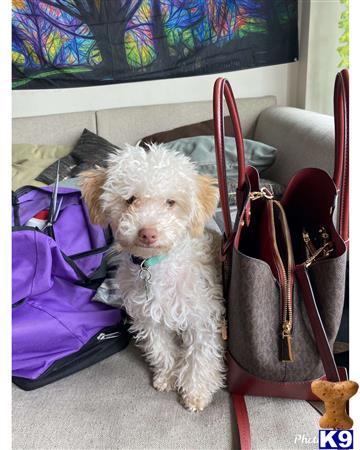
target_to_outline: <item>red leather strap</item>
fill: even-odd
[[[322,361],[327,380],[333,382],[340,381],[339,373],[334,358],[322,321],[314,296],[314,295],[305,264],[296,266],[295,271],[301,290],[304,303],[313,333],[320,357]]]
[[[236,415],[237,422],[240,441],[240,446],[241,450],[251,450],[251,443],[250,426],[248,414],[245,399],[243,395],[237,394],[231,394]]]
[[[241,395],[284,398],[315,401],[319,398],[311,392],[311,384],[313,380],[297,381],[276,381],[265,379],[250,373],[240,365],[228,350],[227,357],[228,370],[227,383],[229,392]],[[346,368],[342,367],[338,367],[338,371],[342,382],[348,379]],[[326,379],[326,376],[322,376],[321,379]]]
[[[334,90],[334,114],[335,136],[335,155],[334,170],[333,179],[335,184],[338,192],[340,190],[343,172],[343,166],[345,134],[345,127],[344,102],[344,96],[343,79],[340,72],[336,75]]]
[[[229,81],[223,78],[218,78],[214,84],[213,98],[214,133],[217,167],[219,185],[220,197],[224,220],[224,229],[227,242],[232,238],[232,228],[228,196],[226,169],[224,135],[224,123],[223,98],[225,98],[229,111],[234,130],[234,134],[237,148],[238,164],[238,192],[241,192],[245,182],[245,166],[244,147],[240,122],[235,99]]]
[[[338,193],[340,193],[339,202],[339,232],[348,247],[349,233],[349,74],[348,70],[345,69],[337,74],[335,82],[334,93],[334,111],[335,133],[335,158],[334,173],[333,177]]]
[[[349,73],[346,69],[341,72],[342,75],[344,91],[345,127],[344,157],[343,160],[343,171],[340,201],[339,231],[348,248],[349,240]]]

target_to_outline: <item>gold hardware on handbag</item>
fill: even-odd
[[[327,258],[333,250],[333,243],[330,239],[330,236],[325,227],[321,227],[318,232],[318,236],[313,239],[311,239],[309,234],[304,228],[302,234],[305,245],[306,255],[307,258],[305,262],[306,267],[308,267],[314,262],[324,258]]]
[[[250,200],[256,200],[260,198],[273,199],[273,194],[267,187],[263,187],[259,190],[261,191],[254,191],[250,193]]]

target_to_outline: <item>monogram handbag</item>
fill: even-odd
[[[348,236],[348,71],[343,71],[336,76],[334,100],[335,126],[335,166],[333,178],[326,172],[318,168],[306,168],[298,171],[291,179],[280,201],[273,199],[272,193],[265,188],[259,189],[259,174],[255,168],[245,165],[242,132],[236,105],[230,84],[226,79],[220,78],[215,81],[213,101],[215,138],[219,187],[224,221],[224,234],[221,255],[223,266],[224,296],[227,304],[228,342],[228,388],[232,396],[237,419],[242,450],[250,448],[250,430],[244,395],[252,395],[310,400],[318,400],[311,390],[311,381],[323,377],[332,382],[347,379],[346,369],[337,367],[333,355],[332,349],[340,324],[344,302]],[[237,214],[234,226],[231,221],[226,180],[223,101],[225,97],[234,129],[238,158]],[[338,197],[339,232],[334,224],[333,216]]]

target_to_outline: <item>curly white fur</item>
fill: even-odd
[[[167,150],[163,145],[151,145],[147,151],[139,147],[127,147],[108,158],[108,169],[85,172],[82,177],[82,189],[94,222],[101,223],[111,223],[121,255],[117,276],[119,287],[119,306],[123,306],[132,320],[131,329],[135,335],[137,344],[141,347],[154,372],[153,385],[158,390],[178,389],[186,407],[193,411],[201,410],[209,404],[215,391],[224,385],[224,350],[221,332],[224,311],[218,255],[221,237],[216,233],[204,230],[205,223],[213,213],[218,201],[217,189],[210,178],[198,175],[195,167],[186,156]],[[147,294],[144,280],[139,278],[140,266],[132,262],[131,255],[147,258],[157,255],[166,255],[165,259],[150,268],[151,282]],[[139,231],[150,227],[156,231],[156,242],[145,245],[139,238]]]

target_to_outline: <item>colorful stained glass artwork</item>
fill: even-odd
[[[18,89],[54,88],[71,87],[215,73],[290,62],[298,58],[297,17],[297,0],[44,0],[12,0],[12,36],[13,88]]]

